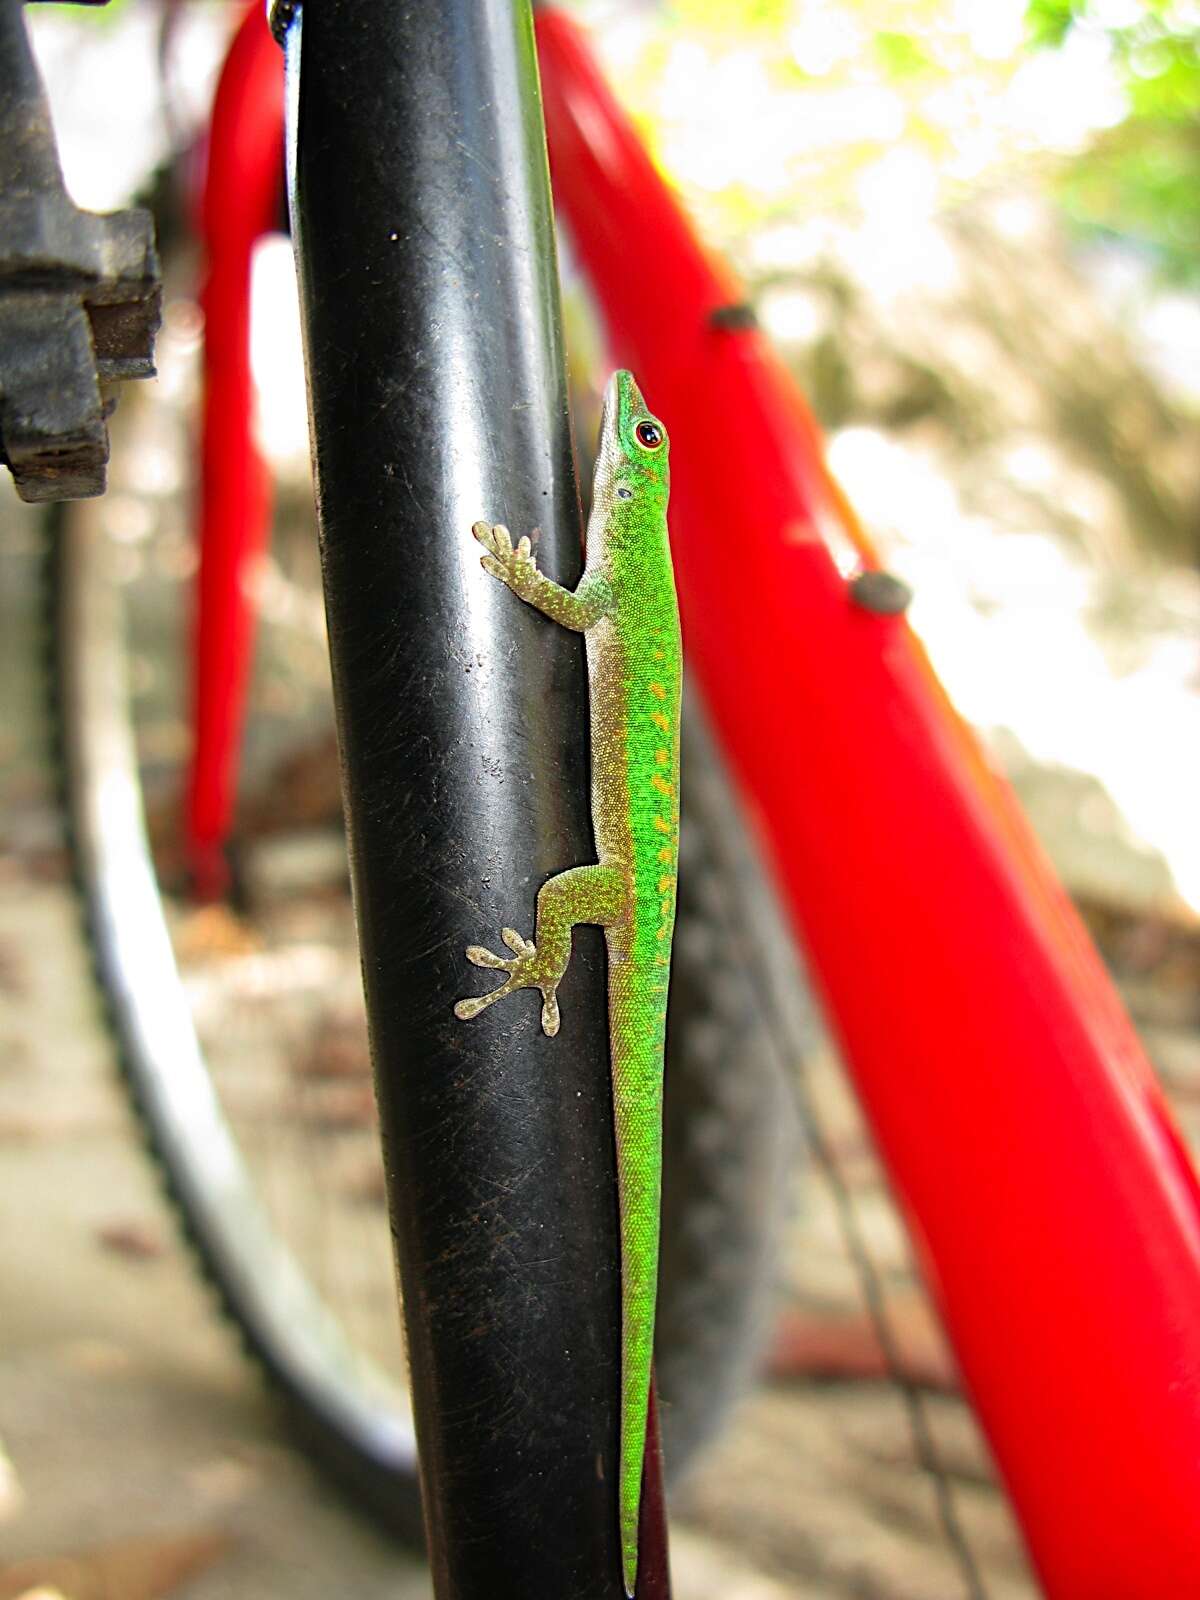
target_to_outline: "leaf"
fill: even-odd
[[[1030,43],[1036,48],[1057,48],[1062,45],[1075,19],[1075,9],[1069,0],[1029,0],[1026,10],[1026,23]]]
[[[1177,124],[1135,119],[1111,131],[1066,170],[1059,184],[1060,195],[1071,221],[1084,229],[1117,234],[1136,243],[1156,257],[1167,277],[1178,282],[1200,283],[1200,153],[1193,139],[1183,137]]]
[[[874,33],[872,42],[873,48],[888,78],[897,81],[911,79],[936,70],[936,64],[924,47],[913,34],[896,31],[881,30]]]
[[[136,1219],[125,1219],[103,1225],[97,1231],[97,1239],[107,1249],[130,1258],[144,1260],[158,1258],[164,1254],[164,1244],[161,1236],[152,1226]]]

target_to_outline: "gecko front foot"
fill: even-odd
[[[536,587],[539,576],[529,537],[522,537],[514,548],[509,530],[502,524],[492,525],[483,520],[472,524],[472,534],[487,552],[481,559],[481,564],[489,573],[503,582],[521,598],[528,599]]]
[[[503,928],[502,940],[515,955],[511,958],[504,958],[481,946],[473,945],[466,949],[467,959],[478,967],[506,971],[509,975],[508,980],[494,991],[482,996],[461,999],[454,1006],[455,1015],[462,1020],[468,1020],[478,1015],[490,1005],[521,988],[539,988],[543,996],[542,1027],[547,1036],[555,1036],[559,1030],[560,1016],[556,993],[558,974],[551,980],[538,970],[536,946],[511,928]]]

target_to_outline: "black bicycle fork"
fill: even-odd
[[[531,14],[526,0],[278,0],[273,20],[288,55],[290,197],[303,307],[326,601],[353,876],[392,1222],[400,1271],[430,1557],[438,1600],[613,1600],[622,1594],[616,1508],[619,1351],[619,1277],[603,948],[598,929],[579,930],[558,1038],[543,1036],[535,993],[463,1024],[451,1008],[478,980],[463,951],[510,921],[531,932],[536,890],[548,874],[593,856],[588,800],[586,685],[581,638],[547,626],[483,575],[470,525],[481,517],[539,537],[546,568],[570,583],[580,570],[580,517],[567,411],[554,241]],[[668,1593],[657,1453],[647,1476],[640,1597]]]

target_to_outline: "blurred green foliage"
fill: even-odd
[[[1066,47],[1073,33],[1084,30],[1103,33],[1119,72],[1128,105],[1126,116],[1069,163],[1059,182],[1059,193],[1072,219],[1083,227],[1131,239],[1150,251],[1171,279],[1200,286],[1200,8],[1186,0],[1144,0],[1117,7],[1109,0],[1029,0],[1026,17],[1033,46],[1055,49]]]
[[[659,6],[631,6],[614,73],[657,155],[683,188],[700,225],[717,240],[750,233],[777,218],[849,216],[878,207],[880,188],[894,192],[898,155],[928,163],[938,204],[952,204],[975,187],[1019,175],[1056,195],[1077,228],[1132,241],[1176,280],[1200,286],[1200,0],[667,0]],[[862,181],[890,161],[887,177],[875,184]]]

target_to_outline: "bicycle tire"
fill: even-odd
[[[108,547],[92,502],[73,502],[49,512],[46,570],[47,674],[54,745],[69,851],[91,955],[127,1090],[185,1237],[252,1357],[284,1400],[303,1447],[390,1533],[412,1543],[422,1538],[415,1441],[405,1395],[348,1347],[332,1308],[321,1301],[268,1221],[214,1093],[176,964],[147,832],[126,674],[120,595],[106,568]],[[694,718],[685,742],[678,930],[667,1063],[664,1219],[657,1356],[667,1468],[674,1483],[717,1429],[754,1374],[769,1322],[777,1231],[787,1202],[794,1114],[779,1056],[758,1005],[748,961],[768,891],[744,853],[732,869],[718,845],[736,822],[736,806]]]

